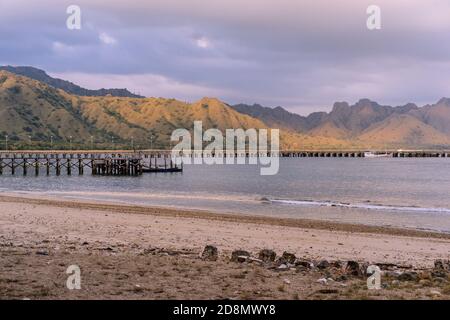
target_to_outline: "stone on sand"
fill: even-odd
[[[362,274],[360,266],[358,262],[354,261],[348,261],[346,266],[345,271],[347,275],[356,276],[361,276]]]
[[[289,264],[294,265],[296,260],[296,256],[293,254],[286,251],[282,254],[282,256],[278,259],[278,263],[281,264]]]
[[[258,258],[264,262],[274,262],[276,257],[276,255],[275,251],[268,249],[264,249],[260,251],[258,255]]]
[[[232,252],[231,259],[232,262],[244,262],[250,257],[250,253],[248,251],[242,250],[236,250]]]
[[[218,251],[217,247],[210,245],[206,245],[201,255],[201,257],[203,260],[210,261],[217,261],[218,257]]]

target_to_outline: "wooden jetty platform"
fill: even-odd
[[[172,160],[169,153],[161,154],[144,154],[140,152],[113,152],[109,153],[102,151],[85,153],[60,151],[60,152],[35,151],[33,152],[0,152],[0,175],[7,174],[37,175],[44,174],[49,175],[54,172],[57,175],[66,174],[70,176],[74,173],[81,175],[88,173],[93,175],[108,176],[139,176],[145,173],[165,173],[183,172],[183,166],[176,165]]]

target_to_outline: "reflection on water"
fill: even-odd
[[[0,177],[0,189],[6,191],[23,192],[63,197],[92,199],[146,205],[167,206],[209,210],[222,212],[308,218],[381,225],[388,225],[437,230],[450,232],[450,159],[403,159],[381,158],[368,159],[348,158],[280,158],[280,173],[274,176],[260,176],[258,166],[234,165],[218,165],[214,166],[200,165],[185,166],[185,171],[181,174],[148,174],[138,177],[63,176],[11,176],[6,174]]]

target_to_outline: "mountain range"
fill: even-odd
[[[81,147],[88,145],[92,138],[97,147],[108,147],[112,144],[129,145],[130,141],[141,147],[168,147],[170,143],[169,137],[175,128],[192,129],[194,120],[203,120],[204,129],[217,128],[223,130],[230,128],[280,128],[282,149],[340,149],[349,148],[370,149],[393,148],[425,148],[434,149],[450,147],[450,99],[443,98],[434,104],[421,107],[411,103],[394,107],[381,105],[368,99],[362,99],[352,105],[345,102],[336,102],[330,112],[316,112],[304,117],[288,111],[281,107],[270,108],[259,105],[230,105],[215,98],[204,98],[191,104],[173,99],[157,98],[146,98],[132,94],[127,89],[110,89],[88,90],[67,81],[50,77],[42,70],[30,67],[0,67],[0,139],[4,139],[7,134],[11,144],[17,147],[36,146],[47,147],[50,139],[63,147],[70,141]]]
[[[8,71],[15,74],[24,76],[47,84],[53,87],[61,89],[67,92],[75,95],[86,96],[106,96],[110,95],[112,96],[121,97],[144,98],[143,96],[137,95],[130,92],[126,89],[104,89],[92,90],[83,88],[71,82],[64,80],[51,77],[43,70],[28,66],[0,66],[0,70]]]
[[[237,112],[224,103],[214,98],[205,98],[193,103],[182,102],[174,99],[156,98],[138,98],[103,96],[98,97],[74,95],[34,79],[0,70],[0,138],[3,143],[8,135],[9,146],[15,145],[19,147],[40,146],[48,146],[51,141],[65,148],[69,144],[82,147],[91,145],[91,136],[95,141],[96,147],[130,146],[132,140],[136,146],[147,147],[170,147],[170,136],[175,129],[180,128],[192,129],[195,120],[203,121],[204,129],[217,128],[223,131],[230,128],[267,128],[261,120]],[[293,132],[282,131],[280,139],[285,147],[298,148],[297,142],[301,141],[300,135]]]
[[[293,131],[314,137],[330,137],[349,142],[355,145],[376,148],[384,147],[395,148],[407,147],[412,148],[444,148],[450,145],[450,98],[442,98],[435,104],[419,107],[412,103],[394,107],[382,105],[368,99],[362,99],[350,106],[347,102],[335,102],[331,112],[316,112],[305,117],[289,112],[281,107],[272,108],[264,107],[258,104],[250,105],[241,104],[232,106],[235,110],[259,119],[272,127],[281,127],[288,128]]]

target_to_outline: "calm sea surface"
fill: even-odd
[[[450,159],[334,158],[280,158],[280,173],[274,176],[259,176],[259,166],[249,165],[186,165],[183,173],[165,174],[145,174],[140,177],[94,177],[88,174],[81,176],[46,176],[42,173],[39,177],[5,174],[0,177],[0,191],[67,198],[89,199],[154,206],[165,206],[244,214],[307,218],[375,225],[385,225],[450,232]]]

